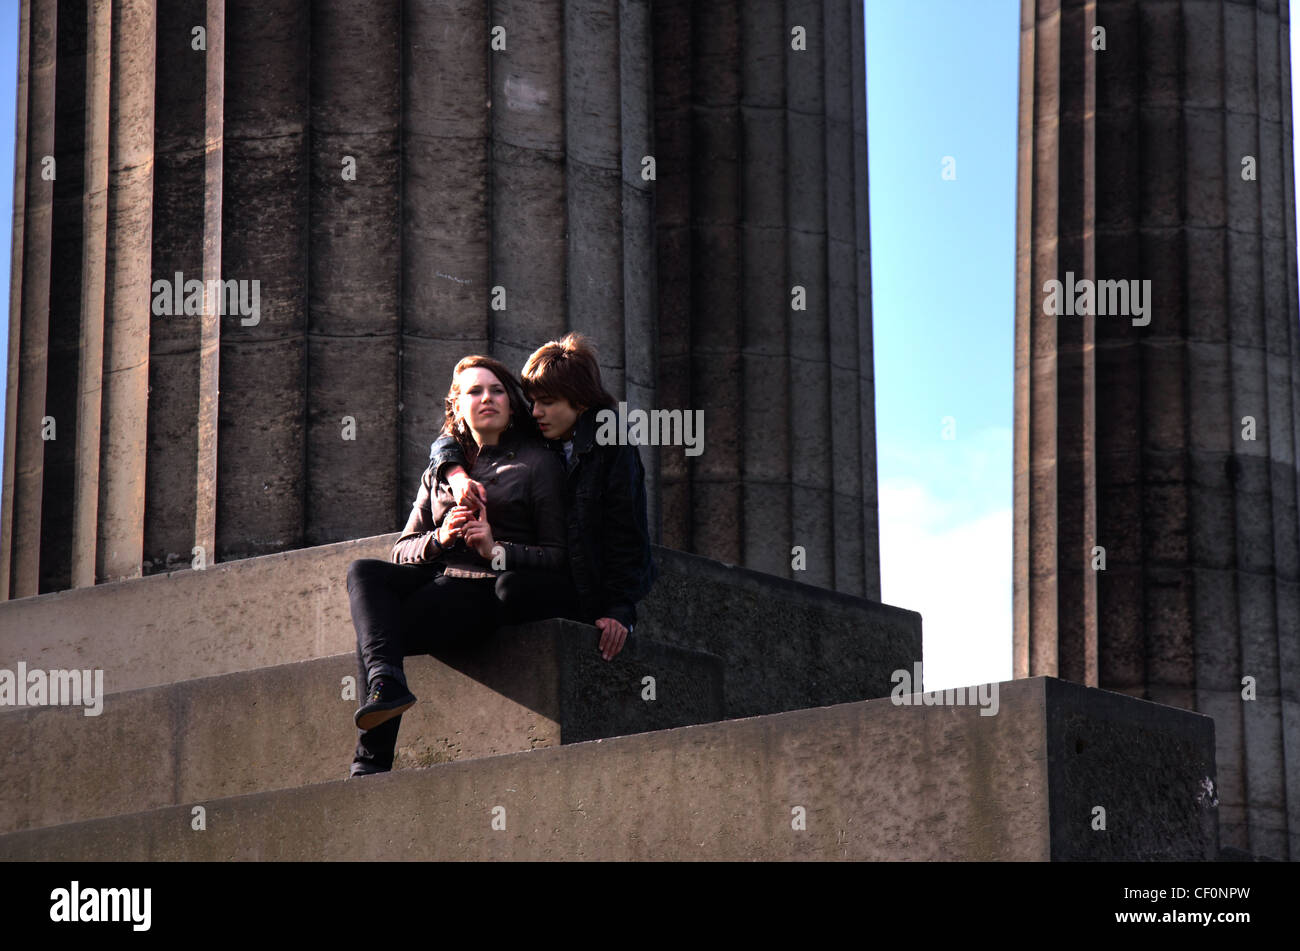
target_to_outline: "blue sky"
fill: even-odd
[[[1011,679],[1012,444],[1015,217],[1019,0],[870,0],[866,3],[869,166],[877,438],[883,601],[922,613],[926,686],[931,689]],[[945,157],[954,159],[955,180],[943,178]],[[944,439],[945,417],[951,417],[952,439]]]
[[[1011,678],[1012,443],[1016,137],[1019,0],[866,0],[870,193],[877,430],[883,601],[922,613],[927,688],[935,689]],[[0,223],[12,219],[13,149],[18,0],[0,0]],[[0,224],[0,262],[10,261],[10,229]],[[0,332],[0,395],[4,392],[7,332]],[[946,156],[955,159],[956,180],[945,181],[940,173]],[[943,439],[944,417],[952,417],[955,438]],[[7,329],[8,291],[0,299]],[[1298,56],[1293,32],[1292,61]]]

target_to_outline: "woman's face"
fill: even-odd
[[[509,424],[511,411],[507,391],[495,374],[483,367],[469,367],[459,375],[459,388],[458,409],[461,417],[474,432],[484,434],[501,434]]]

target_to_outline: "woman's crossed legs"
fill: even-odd
[[[358,559],[349,566],[347,584],[357,641],[359,688],[366,691],[373,678],[387,676],[405,685],[402,659],[408,655],[434,653],[442,647],[482,637],[501,624],[514,624],[543,618],[572,616],[577,605],[571,582],[565,574],[537,571],[508,571],[494,579],[455,578],[439,574],[434,566],[425,564],[400,565],[378,559]],[[401,718],[400,714],[370,730],[360,731],[351,774],[391,770]]]

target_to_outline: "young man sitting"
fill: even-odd
[[[530,356],[521,374],[524,393],[533,403],[532,413],[544,437],[556,451],[563,451],[566,473],[566,525],[572,584],[569,618],[594,625],[600,629],[599,649],[607,661],[619,653],[637,621],[636,604],[649,592],[658,573],[650,551],[643,468],[636,445],[601,445],[595,440],[599,410],[616,408],[617,402],[603,387],[594,351],[582,336],[572,332],[559,340],[548,342]],[[470,479],[465,470],[465,458],[456,440],[444,435],[431,446],[430,460],[435,476],[445,477],[459,501],[485,505],[490,488]]]

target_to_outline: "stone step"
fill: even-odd
[[[0,833],[177,804],[331,781],[347,776],[357,737],[354,717],[358,671],[354,653],[110,694],[97,715],[87,716],[85,707],[53,706],[6,709],[0,718]],[[611,662],[600,658],[597,628],[569,621],[552,620],[502,629],[474,648],[446,648],[435,658],[423,655],[406,658],[407,682],[420,701],[403,715],[395,768],[399,769],[717,720],[722,716],[722,662],[708,654],[654,643],[638,633]],[[648,697],[646,677],[653,678],[653,700]]]
[[[0,836],[0,860],[483,860],[793,860],[1210,860],[1217,846],[1213,720],[1203,715],[1039,676],[995,685],[997,705],[924,705],[920,696],[858,702],[445,763],[425,768],[220,799],[182,801],[172,807]]]
[[[102,669],[109,693],[331,656],[356,649],[345,580],[350,562],[365,557],[387,558],[395,533],[135,579],[0,602],[0,669],[15,669],[19,661],[36,668]],[[727,671],[726,717],[742,717],[889,695],[892,673],[922,660],[920,614],[655,546],[661,574],[650,596],[641,605],[637,633],[658,642],[720,656]]]

